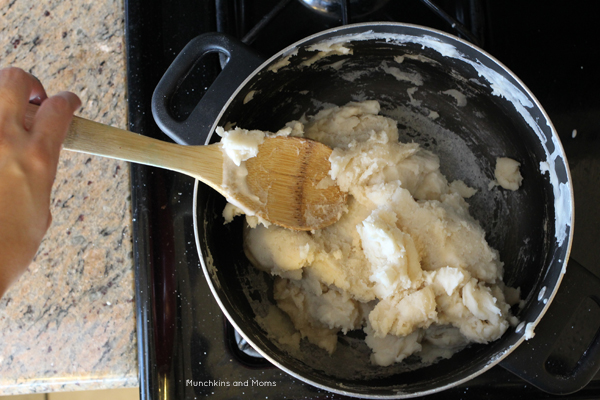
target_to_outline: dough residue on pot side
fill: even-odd
[[[372,349],[371,362],[384,366],[401,361],[413,354],[421,357],[424,362],[450,356],[470,343],[486,343],[498,339],[509,326],[517,323],[504,294],[503,265],[496,250],[487,245],[483,229],[469,213],[466,199],[476,192],[461,181],[448,182],[441,173],[438,156],[414,143],[399,143],[396,121],[379,115],[380,107],[378,101],[367,101],[323,110],[303,124],[296,121],[289,123],[287,129],[295,134],[322,142],[332,148],[330,177],[348,194],[348,210],[337,223],[321,230],[310,232],[291,231],[274,225],[265,226],[252,216],[246,216],[248,223],[244,237],[245,251],[254,266],[275,276],[273,295],[278,307],[287,314],[300,337],[332,353],[336,351],[339,334],[362,328],[366,335],[365,343]],[[281,338],[280,342],[295,343],[299,341]],[[230,218],[237,213],[228,208]]]

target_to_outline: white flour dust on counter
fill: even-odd
[[[332,354],[336,351],[338,336],[363,329],[373,364],[387,366],[414,355],[426,362],[447,358],[470,343],[487,343],[495,340],[518,321],[510,312],[510,304],[520,300],[514,289],[506,288],[502,280],[503,265],[496,250],[488,246],[483,229],[470,214],[465,199],[476,192],[461,181],[448,182],[440,171],[439,157],[415,143],[399,143],[397,123],[392,119],[379,115],[380,105],[375,100],[322,110],[304,124],[294,121],[289,123],[286,131],[325,143],[332,148],[330,177],[348,194],[347,210],[337,223],[321,230],[310,232],[291,231],[274,225],[265,226],[252,216],[246,216],[248,224],[244,234],[245,251],[254,266],[275,276],[273,295],[278,307],[257,319],[280,346],[293,352],[305,340]],[[236,215],[229,204],[227,216]]]

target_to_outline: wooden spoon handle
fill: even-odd
[[[220,148],[216,145],[204,146],[185,146],[166,142],[99,123],[79,117],[74,116],[63,145],[64,149],[112,158],[136,163],[168,169],[189,175],[208,184],[221,192],[222,172],[222,156]],[[30,125],[39,106],[29,104],[26,114],[26,126]]]
[[[64,149],[75,151],[144,164],[161,166],[161,162],[157,160],[157,151],[177,151],[168,147],[169,143],[163,142],[141,135],[98,123],[75,116],[70,126],[63,145]]]

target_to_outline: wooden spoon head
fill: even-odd
[[[248,172],[247,181],[249,189],[260,198],[264,207],[258,213],[263,219],[290,229],[308,231],[322,228],[332,224],[340,218],[345,208],[346,196],[328,175],[331,166],[329,160],[332,150],[319,142],[303,138],[290,138],[277,137],[266,139],[259,147],[258,155],[246,161]]]

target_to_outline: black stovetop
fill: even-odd
[[[192,216],[193,180],[182,175],[139,165],[131,165],[140,389],[142,399],[194,399],[198,398],[233,399],[252,397],[273,399],[342,398],[311,387],[271,366],[268,362],[242,352],[236,342],[233,330],[223,316],[206,283],[195,246]],[[600,44],[594,2],[578,1],[564,2],[554,1],[502,2],[469,0],[437,1],[437,5],[469,28],[478,44],[508,67],[530,88],[550,116],[560,136],[569,161],[575,194],[576,220],[572,257],[600,277],[600,263],[595,252],[600,246],[600,215],[596,201],[600,198],[600,75],[598,71]],[[199,34],[219,30],[241,38],[267,57],[305,36],[342,24],[341,19],[331,19],[314,14],[296,0],[176,0],[126,0],[126,15],[128,72],[129,127],[132,131],[164,140],[169,140],[154,123],[150,107],[153,90],[170,63],[188,41]],[[498,366],[467,383],[428,398],[433,399],[505,398],[524,399],[552,398]],[[393,21],[424,25],[459,35],[446,21],[419,0],[392,1],[374,14],[357,18],[350,17],[350,22]],[[187,101],[191,104],[218,72],[218,60],[207,60],[206,65],[195,70],[199,85]],[[584,399],[600,397],[600,379],[598,375],[586,388],[565,398]],[[248,382],[248,386],[233,386],[233,381]],[[198,387],[198,382],[209,383]]]

